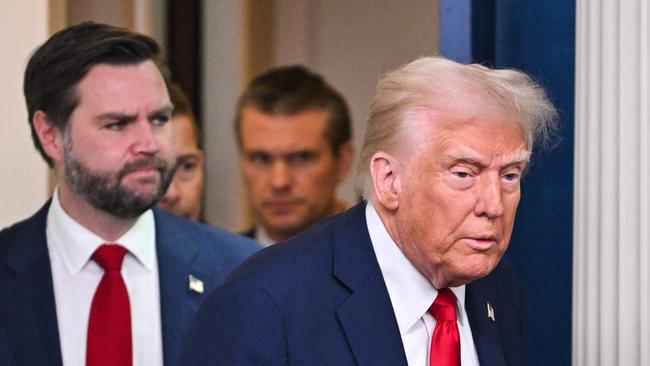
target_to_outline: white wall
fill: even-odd
[[[33,49],[46,40],[48,33],[48,0],[0,0],[0,44],[4,50],[0,62],[0,109],[2,113],[2,121],[0,121],[0,161],[2,165],[0,172],[0,229],[32,214],[43,204],[47,197],[47,170],[46,165],[33,147],[22,90],[23,74],[27,60]]]
[[[241,190],[237,151],[232,126],[235,105],[242,86],[242,40],[243,6],[242,1],[203,1],[203,61],[203,86],[202,114],[206,168],[204,219],[210,223],[220,227],[235,230],[239,229],[244,216],[240,200]]]

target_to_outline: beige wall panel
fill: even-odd
[[[34,48],[46,40],[48,33],[48,0],[28,0],[18,1],[0,0],[2,10],[0,14],[0,43],[6,51],[0,59],[0,108],[3,112],[3,118],[0,124],[0,135],[2,139],[0,146],[0,160],[2,167],[0,174],[0,227],[5,227],[32,214],[43,204],[47,197],[47,170],[46,165],[33,147],[22,90],[24,68],[28,58]]]

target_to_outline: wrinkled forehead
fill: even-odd
[[[459,103],[451,103],[445,106],[435,107],[423,107],[413,111],[409,117],[409,127],[406,134],[406,140],[402,145],[406,153],[423,149],[432,144],[440,145],[439,149],[448,149],[447,144],[482,144],[485,151],[495,149],[505,153],[517,155],[517,159],[522,158],[527,158],[530,154],[523,125],[517,117],[507,113],[499,108],[492,108],[481,105],[471,105],[467,108]],[[504,143],[509,146],[504,150]]]

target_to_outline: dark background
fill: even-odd
[[[443,55],[461,62],[477,62],[500,68],[516,68],[529,74],[545,88],[560,114],[560,127],[553,149],[535,149],[531,168],[523,180],[522,195],[512,239],[506,257],[516,265],[524,277],[528,292],[529,322],[529,365],[570,365],[571,353],[573,174],[574,109],[575,18],[575,1],[565,0],[544,1],[534,0],[473,0],[469,1],[441,0],[441,48]]]

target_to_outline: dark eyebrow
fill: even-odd
[[[301,149],[303,150],[298,150],[289,152],[283,155],[286,157],[288,157],[300,155],[316,155],[318,154],[317,151],[310,149]]]
[[[108,119],[111,120],[118,120],[123,121],[130,122],[136,119],[137,115],[123,113],[117,112],[107,112],[97,116],[95,119],[98,120],[104,120]],[[151,118],[156,117],[162,115],[171,115],[173,108],[172,104],[167,104],[162,107],[155,110],[147,117]]]
[[[114,120],[130,122],[136,119],[136,115],[122,113],[116,112],[109,112],[98,115],[95,119],[100,121],[103,120]]]

